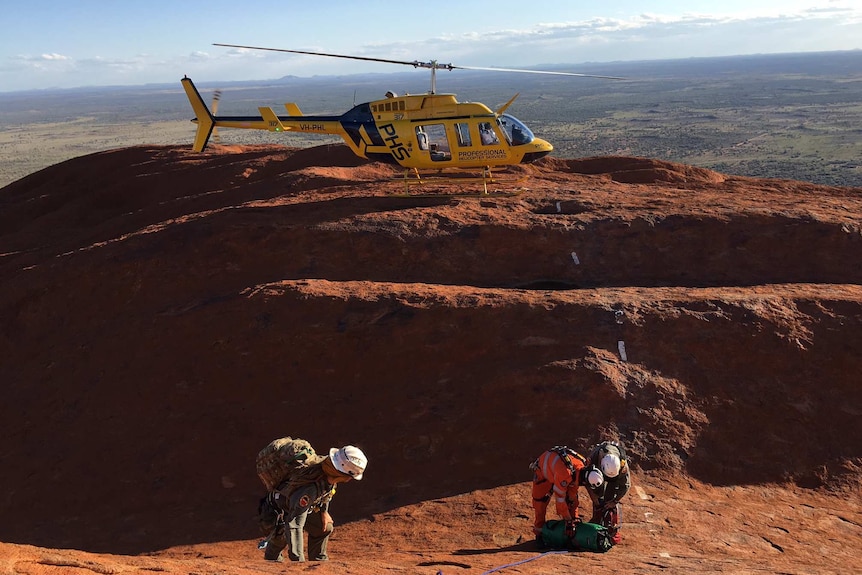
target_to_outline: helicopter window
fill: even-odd
[[[451,160],[451,151],[445,127],[441,122],[434,124],[428,124],[417,126],[417,139],[419,132],[423,133],[427,138],[431,161],[444,161]]]
[[[458,145],[461,147],[468,147],[472,145],[471,140],[468,123],[456,123],[455,127],[458,140]]]
[[[498,118],[498,122],[512,145],[520,145],[527,144],[533,141],[535,137],[529,128],[516,118],[508,114],[504,114]]]
[[[499,140],[490,123],[488,122],[481,122],[479,126],[480,139],[483,145],[499,145]]]

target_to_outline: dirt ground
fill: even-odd
[[[143,145],[87,155],[47,168],[0,189],[0,379],[3,383],[0,444],[0,574],[191,573],[544,573],[583,569],[593,573],[847,573],[861,552],[862,362],[862,190],[729,176],[693,167],[639,158],[548,159],[503,173],[484,195],[479,181],[433,182],[406,189],[398,170],[355,158],[343,147],[216,146],[199,155],[182,146]],[[262,561],[254,517],[262,487],[254,472],[254,455],[271,440],[284,435],[306,437],[320,450],[351,442],[370,456],[366,478],[341,486],[331,508],[337,524],[327,563],[269,564]],[[529,462],[546,448],[562,443],[583,451],[603,437],[623,441],[631,456],[635,485],[624,501],[622,543],[605,554],[539,552],[530,539]]]
[[[606,553],[538,551],[528,536],[531,510],[524,495],[529,493],[529,482],[473,492],[394,509],[339,526],[330,542],[330,562],[264,563],[253,539],[185,545],[134,555],[116,555],[0,543],[0,568],[3,573],[51,574],[64,573],[218,573],[244,575],[289,572],[329,575],[396,573],[461,574],[498,572],[534,575],[585,570],[599,575],[621,573],[844,573],[857,561],[862,517],[858,496],[824,495],[786,485],[720,488],[676,478],[661,479],[638,475],[624,510],[624,541]]]

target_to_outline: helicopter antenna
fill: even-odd
[[[300,54],[330,57],[375,62],[408,65],[418,68],[426,68],[431,70],[431,94],[436,94],[436,70],[441,69],[450,70],[459,69],[541,74],[545,74],[620,80],[626,79],[621,77],[565,72],[548,71],[521,69],[488,67],[460,66],[450,64],[441,64],[434,60],[427,62],[398,60],[317,52],[230,44],[214,43],[214,46],[228,47],[255,50],[259,50]]]

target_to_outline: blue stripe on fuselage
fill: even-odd
[[[356,106],[341,116],[339,119],[344,129],[357,146],[359,145],[362,140],[360,129],[364,126],[373,146],[380,146],[384,145],[384,141],[378,130],[373,118],[369,104],[365,103]]]

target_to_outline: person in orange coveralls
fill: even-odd
[[[533,505],[535,516],[533,528],[538,546],[543,546],[541,532],[546,520],[546,514],[549,503],[553,497],[557,514],[570,525],[566,527],[572,530],[579,519],[578,504],[578,489],[581,483],[586,460],[582,455],[565,446],[555,446],[538,457],[529,467],[534,471],[532,490]]]

